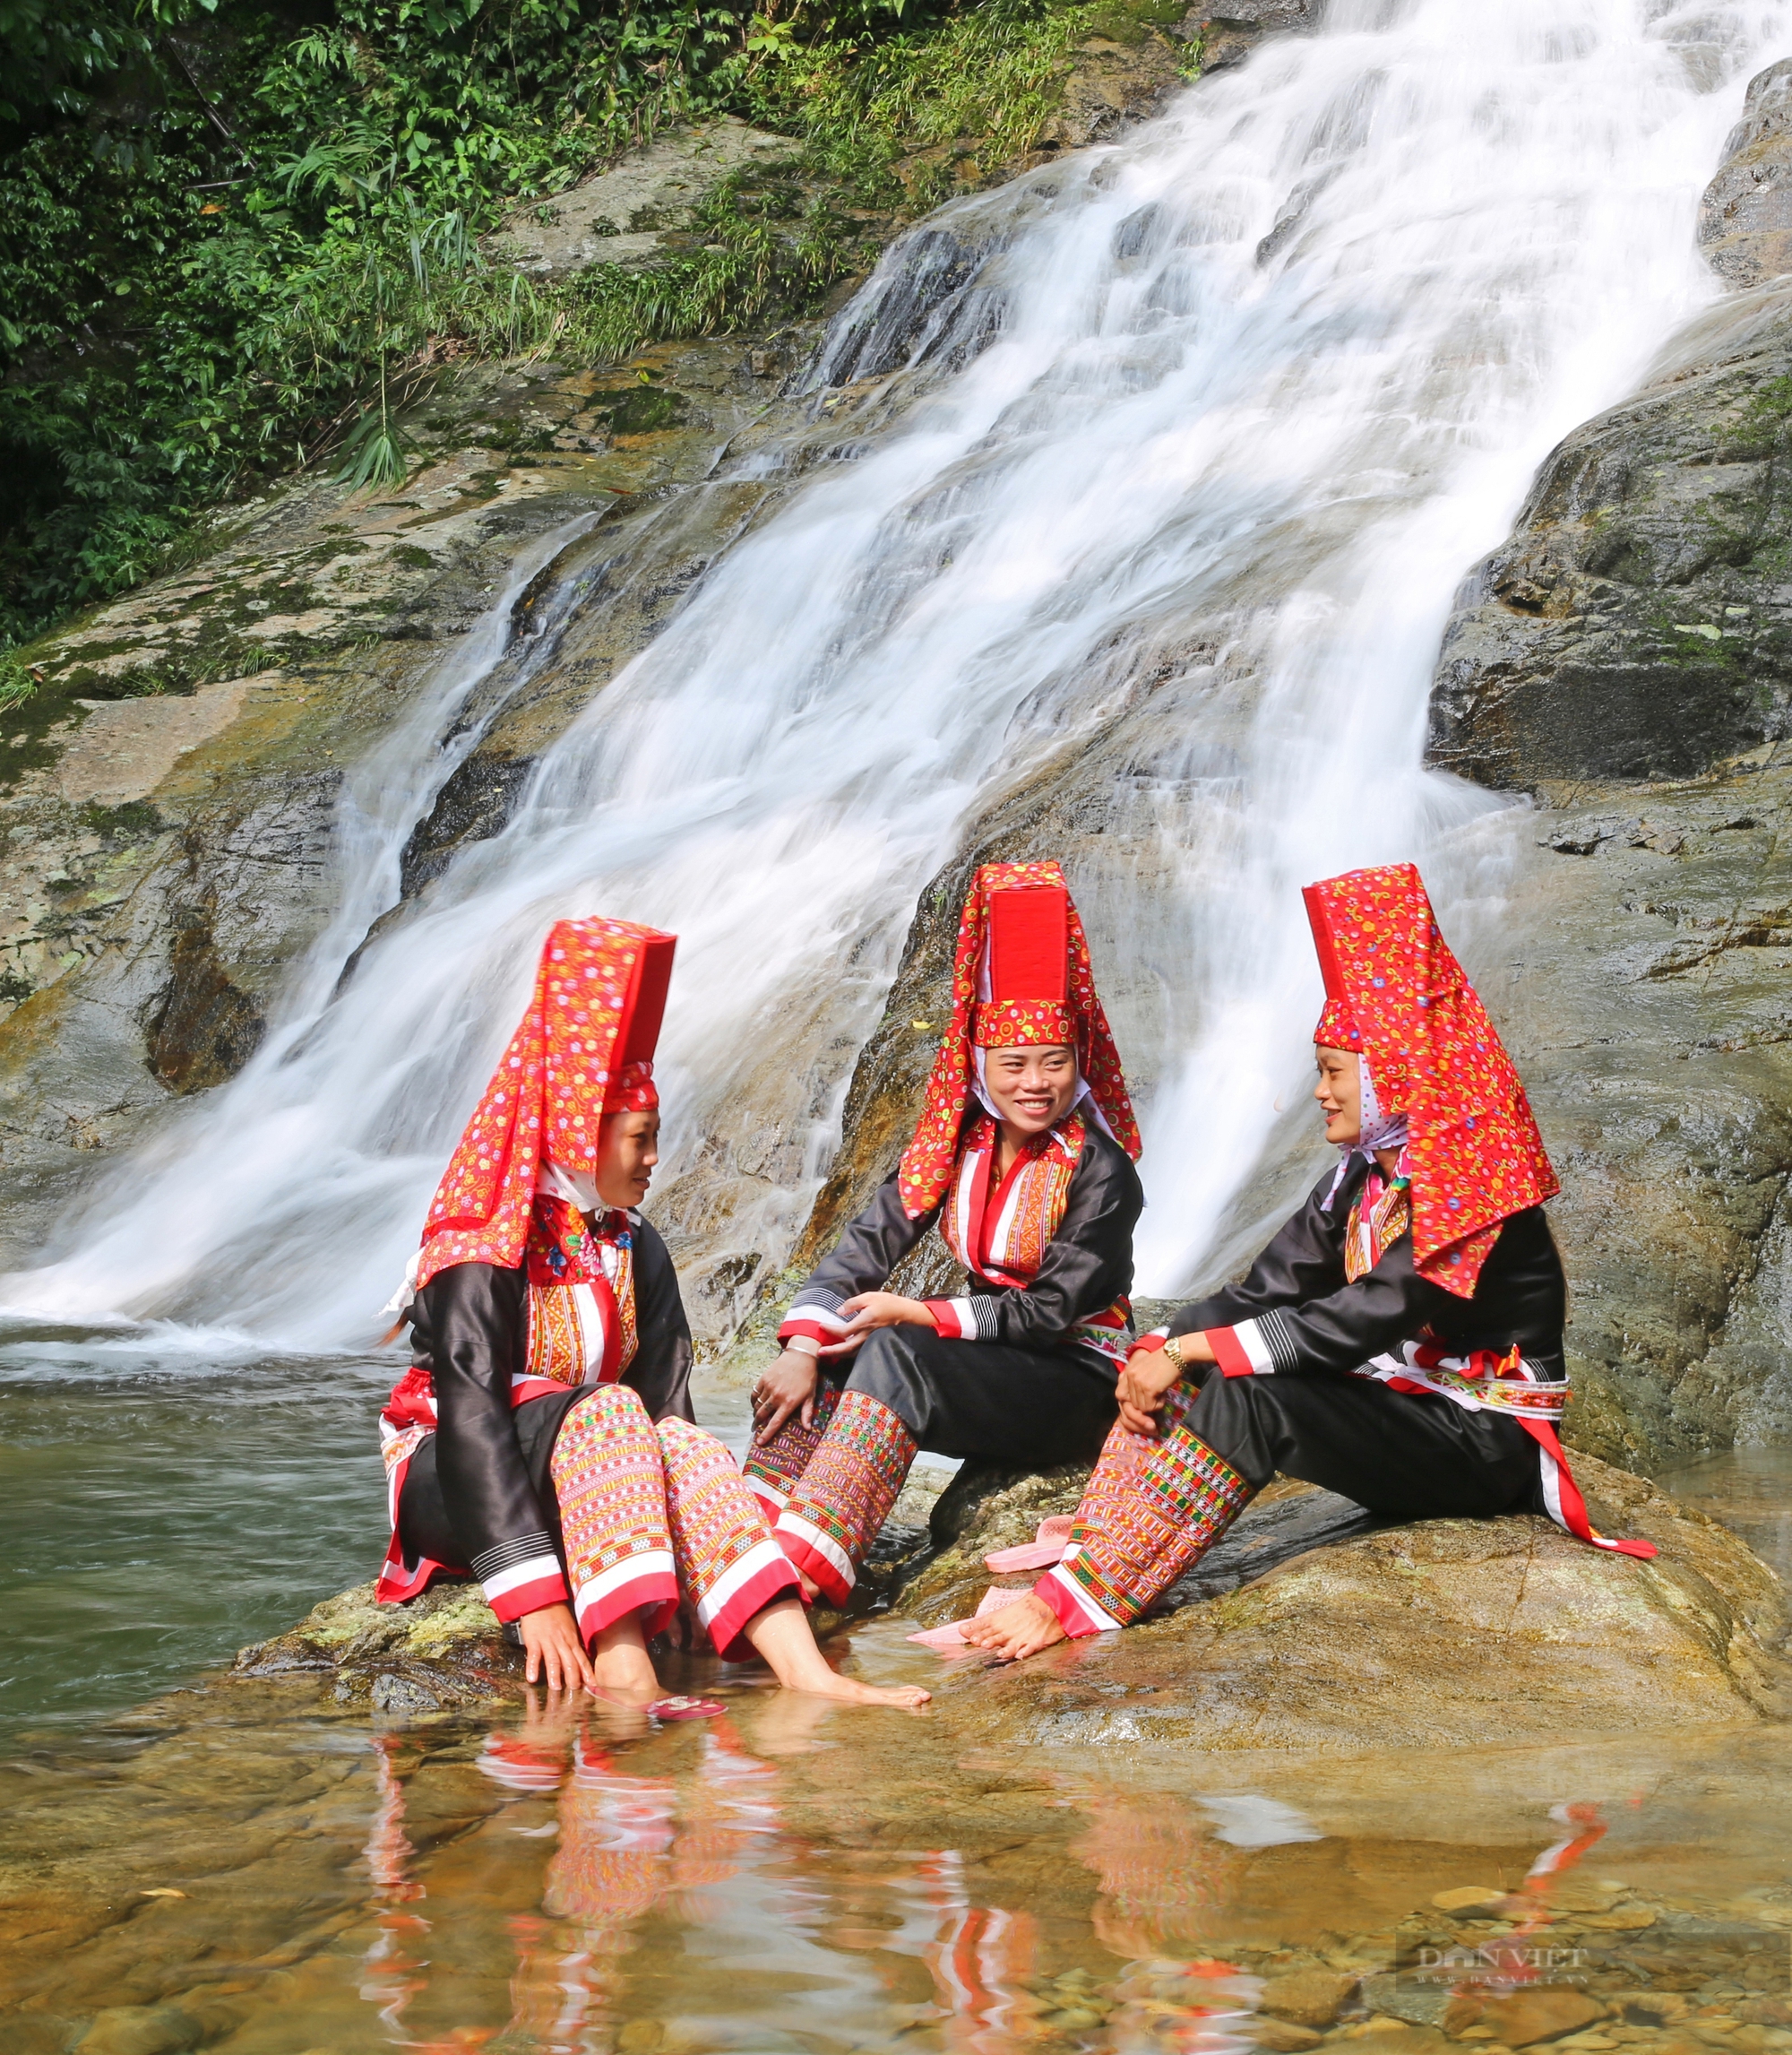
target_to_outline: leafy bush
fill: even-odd
[[[1084,10],[1049,0],[965,0],[965,13],[926,12],[934,0],[801,0],[781,16],[771,0],[0,0],[0,650],[160,567],[198,514],[265,478],[327,455],[354,486],[388,484],[409,465],[401,412],[447,355],[512,355],[548,345],[572,361],[614,358],[649,339],[702,333],[806,300],[866,255],[853,210],[903,199],[891,168],[907,151],[970,132],[1010,153],[1035,137]],[[646,272],[606,265],[555,288],[483,263],[478,241],[513,206],[553,196],[666,119],[727,110],[790,134],[806,170],[729,180],[702,208],[690,247]]]

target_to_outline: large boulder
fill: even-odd
[[[1792,695],[1792,591],[1786,568],[1792,531],[1784,458],[1792,411],[1792,285],[1781,281],[1719,303],[1684,330],[1635,395],[1573,431],[1547,459],[1510,537],[1469,575],[1445,632],[1432,707],[1432,754],[1437,764],[1495,788],[1534,788],[1542,779],[1682,777],[1786,733]]]
[[[1779,1580],[1727,1529],[1666,1498],[1642,1480],[1583,1457],[1576,1471],[1600,1530],[1654,1540],[1661,1554],[1649,1562],[1589,1548],[1538,1516],[1438,1521],[1379,1527],[1287,1554],[1287,1529],[1297,1515],[1320,1525],[1352,1510],[1306,1486],[1281,1485],[1262,1498],[1228,1537],[1236,1589],[1192,1602],[1125,1633],[1066,1645],[1010,1669],[966,1658],[945,1670],[937,1702],[969,1739],[1007,1745],[1162,1744],[1206,1751],[1275,1749],[1348,1752],[1460,1745],[1466,1737],[1496,1736],[1501,1748],[1784,1717],[1788,1672],[1773,1648],[1786,1624]],[[928,1612],[959,1608],[986,1578],[933,1594]],[[993,1509],[990,1544],[1007,1531]]]
[[[1654,1540],[1661,1552],[1652,1563],[1595,1550],[1538,1516],[1383,1524],[1338,1496],[1281,1479],[1259,1497],[1220,1545],[1165,1598],[1163,1615],[1124,1634],[1065,1646],[1007,1670],[974,1656],[946,1664],[937,1683],[936,1710],[969,1740],[1074,1745],[1153,1741],[1187,1748],[1373,1751],[1495,1733],[1504,1747],[1759,1721],[1792,1713],[1779,1644],[1786,1628],[1785,1593],[1777,1576],[1726,1527],[1664,1497],[1643,1480],[1582,1456],[1576,1471],[1601,1532]],[[291,1632],[242,1651],[232,1676],[248,1680],[314,1676],[337,1700],[396,1714],[422,1714],[515,1695],[521,1660],[474,1587],[452,1584],[403,1608],[376,1607],[368,1584],[322,1603]],[[907,1534],[885,1533],[910,1566],[885,1583],[895,1614],[928,1625],[966,1615],[994,1580],[1024,1591],[1031,1578],[991,1579],[983,1554],[1029,1538],[1038,1518],[1073,1508],[1087,1472],[1067,1470],[1008,1485],[950,1510],[943,1528],[963,1524],[955,1541],[917,1566]]]

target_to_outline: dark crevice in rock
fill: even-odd
[[[445,869],[461,847],[498,835],[510,818],[534,764],[533,759],[487,756],[476,754],[462,763],[444,784],[430,812],[413,829],[401,858],[400,899],[410,901]]]
[[[236,1075],[257,1050],[265,1031],[265,1018],[260,1001],[236,985],[218,954],[209,918],[202,917],[177,930],[170,956],[170,980],[145,1025],[150,1070],[165,1085],[180,1096],[203,1091]]]

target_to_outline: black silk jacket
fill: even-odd
[[[526,1368],[528,1309],[526,1271],[467,1262],[440,1271],[418,1294],[409,1313],[414,1362],[432,1376],[439,1426],[412,1456],[401,1509],[401,1543],[409,1560],[423,1557],[470,1567],[476,1576],[557,1546],[560,1521],[547,1466],[564,1415],[591,1386],[572,1386],[512,1408],[512,1377]],[[620,1381],[638,1393],[650,1418],[695,1420],[689,1393],[692,1344],[675,1268],[659,1231],[632,1213],[637,1352]]]
[[[977,1339],[1025,1347],[1047,1346],[1063,1341],[1075,1322],[1104,1311],[1132,1287],[1133,1232],[1145,1200],[1138,1173],[1125,1152],[1090,1121],[1072,1178],[1064,1214],[1035,1277],[1023,1287],[1000,1287],[971,1274],[968,1287],[977,1317]],[[788,1317],[818,1307],[837,1315],[847,1299],[883,1287],[895,1266],[937,1222],[941,1207],[911,1221],[903,1211],[894,1173],[879,1188],[869,1206],[847,1226],[832,1253],[820,1265],[798,1294]],[[823,1371],[848,1372],[824,1360]]]
[[[1469,1299],[1417,1275],[1409,1231],[1385,1250],[1373,1270],[1348,1282],[1343,1251],[1350,1207],[1370,1166],[1358,1158],[1326,1211],[1322,1207],[1336,1171],[1330,1170],[1239,1282],[1209,1299],[1182,1308],[1166,1324],[1171,1336],[1254,1323],[1278,1374],[1349,1370],[1430,1328],[1451,1354],[1488,1348],[1504,1354],[1514,1343],[1546,1380],[1563,1380],[1566,1288],[1561,1260],[1541,1205],[1507,1218]]]

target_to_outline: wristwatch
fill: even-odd
[[[1176,1366],[1179,1378],[1187,1376],[1189,1366],[1185,1362],[1180,1345],[1180,1337],[1172,1336],[1166,1339],[1161,1351]]]

